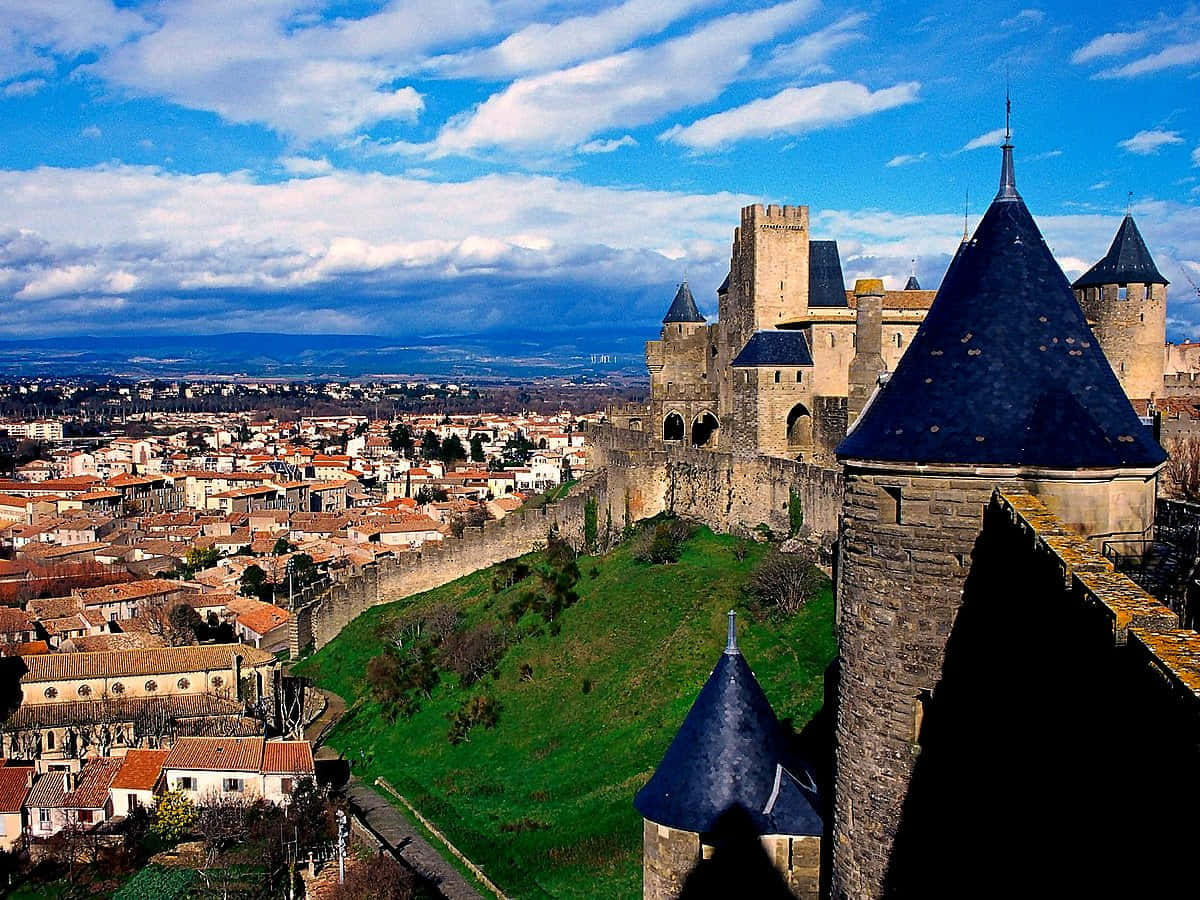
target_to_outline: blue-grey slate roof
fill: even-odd
[[[807,769],[790,759],[788,739],[744,657],[735,647],[726,650],[698,696],[652,778],[636,796],[633,805],[643,817],[659,824],[700,833],[710,831],[722,813],[738,805],[748,814],[761,834],[818,835],[823,832],[815,786]]]
[[[1106,255],[1074,283],[1073,287],[1080,288],[1104,285],[1149,284],[1169,284],[1157,268],[1131,215],[1126,214]]]
[[[836,240],[814,240],[809,242],[809,307],[848,307],[845,284]]]
[[[1015,465],[1066,469],[1157,466],[1166,455],[1137,416],[1087,324],[1068,283],[1016,189],[1012,173],[1011,147],[1005,146],[1001,189],[970,240],[960,247],[921,326],[896,369],[836,451],[841,458],[933,464],[944,463]]]
[[[910,275],[905,285],[904,290],[908,291],[911,290],[921,290],[919,283],[915,275]]]
[[[663,320],[663,324],[678,323],[704,323],[705,319],[698,311],[692,294],[686,280],[680,284],[669,310]]]
[[[803,332],[798,330],[763,330],[755,333],[746,344],[731,365],[736,368],[783,366],[812,366],[813,362],[810,349]]]

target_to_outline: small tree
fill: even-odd
[[[463,686],[470,686],[492,672],[496,667],[505,649],[505,639],[496,627],[489,623],[482,623],[472,628],[451,634],[442,644],[440,657],[446,667],[458,675]]]
[[[824,576],[807,553],[782,553],[776,550],[771,552],[754,573],[748,586],[749,591],[759,609],[769,613],[790,616],[800,611],[807,603],[818,595],[824,584]]]
[[[275,543],[272,549],[272,555],[277,556],[283,556],[295,549],[289,542],[286,536],[281,536]]]
[[[190,832],[195,822],[196,814],[195,807],[184,792],[172,789],[157,796],[150,829],[150,833],[167,842],[174,843]]]
[[[382,855],[368,862],[362,861],[352,865],[346,875],[344,883],[336,886],[330,895],[331,900],[412,900],[417,897],[419,884],[415,875],[390,856]]]
[[[692,526],[679,518],[670,518],[642,531],[638,536],[633,553],[634,557],[642,562],[654,564],[674,563],[678,561],[685,545],[692,533]]]
[[[457,434],[451,434],[442,441],[440,449],[440,457],[444,463],[448,465],[458,461],[465,460],[467,455],[461,440]]]
[[[264,594],[269,594],[272,588],[268,582],[266,572],[255,563],[246,568],[239,580],[239,593],[245,596],[262,598]]]
[[[1200,435],[1189,435],[1178,436],[1168,444],[1169,457],[1165,470],[1167,480],[1179,497],[1188,501],[1200,501]]]
[[[183,601],[172,606],[168,613],[168,623],[167,636],[172,646],[182,646],[198,643],[198,634],[203,628],[203,621],[197,611],[191,606]]]
[[[483,437],[479,434],[474,434],[470,440],[470,458],[473,463],[483,463],[487,459],[483,447]]]
[[[440,456],[441,448],[441,443],[438,439],[436,434],[431,430],[427,430],[422,439],[422,456],[427,459],[435,459]]]
[[[220,553],[215,547],[203,548],[194,547],[187,552],[185,559],[185,564],[188,570],[192,573],[210,568],[216,564],[220,557]]]
[[[411,458],[414,447],[414,442],[409,427],[403,424],[397,424],[392,430],[389,435],[389,440],[390,446],[393,451],[401,453],[407,458]]]

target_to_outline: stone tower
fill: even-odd
[[[720,438],[720,423],[717,417],[717,388],[712,373],[714,350],[711,344],[713,331],[698,310],[688,284],[685,280],[680,286],[663,320],[660,340],[647,343],[644,351],[651,378],[651,407],[652,427],[664,441],[687,443],[716,448]]]
[[[849,366],[847,419],[849,424],[853,424],[863,410],[877,383],[879,375],[887,369],[882,356],[882,302],[884,294],[883,281],[876,279],[860,279],[856,284],[857,312],[855,334],[855,353]]]
[[[1135,401],[1151,399],[1162,395],[1163,387],[1167,280],[1160,274],[1131,215],[1126,214],[1107,254],[1072,285],[1077,299],[1128,397]]]
[[[845,473],[837,592],[840,665],[836,742],[832,891],[834,897],[939,896],[946,870],[966,861],[942,856],[940,869],[914,870],[902,825],[915,809],[907,805],[931,707],[935,711],[948,648],[956,627],[986,506],[995,486],[1017,482],[1036,495],[1067,525],[1094,543],[1114,534],[1140,532],[1153,521],[1155,479],[1165,455],[1135,414],[1015,185],[1011,144],[1005,141],[1000,190],[974,233],[952,261],[929,313],[892,375],[837,449]],[[990,875],[1021,860],[1020,834],[1010,834],[1004,850],[961,842]],[[1033,753],[1036,735],[1022,737],[1015,721],[1013,753]],[[971,822],[955,823],[958,834],[971,831]],[[1014,697],[1014,721],[1019,720],[1020,698]]]
[[[721,891],[718,885],[729,882],[744,896],[766,898],[791,896],[805,900],[819,897],[821,833],[823,828],[815,785],[808,770],[790,757],[788,738],[737,645],[735,615],[730,611],[727,646],[651,779],[635,798],[634,805],[644,818],[644,900],[675,900],[692,877],[702,881],[706,896],[732,896]]]

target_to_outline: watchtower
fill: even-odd
[[[1153,522],[1155,479],[1166,455],[1134,412],[1016,187],[1011,144],[1005,141],[1000,189],[972,237],[956,254],[928,314],[903,357],[836,451],[845,466],[838,581],[840,673],[837,717],[832,896],[868,898],[905,894],[906,857],[897,840],[922,746],[926,707],[934,708],[986,507],[996,486],[1020,482],[1075,531],[1095,543],[1115,535],[1141,532]],[[1019,830],[960,845],[974,856],[944,862],[989,873],[1024,853]],[[929,897],[943,872],[923,870],[917,876]],[[969,838],[973,824],[955,821],[952,825]],[[996,811],[980,808],[977,825]]]
[[[1148,400],[1162,395],[1163,387],[1167,280],[1159,272],[1131,215],[1126,214],[1106,256],[1073,284],[1076,297],[1127,396],[1133,401]]]

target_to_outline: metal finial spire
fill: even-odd
[[[911,260],[910,275],[915,277],[916,259],[912,258]]]
[[[1131,215],[1132,205],[1133,191],[1131,190],[1127,192],[1127,207],[1126,214],[1127,216]]]
[[[725,655],[739,655],[740,651],[737,644],[736,615],[736,611],[730,610],[728,613],[728,634],[727,645],[724,651]]]
[[[962,239],[965,243],[969,238],[969,189],[965,191],[964,202],[964,226]]]
[[[1011,142],[1011,97],[1008,68],[1006,65],[1006,116],[1005,143],[1008,144]]]
[[[996,196],[995,201],[1007,201],[1020,200],[1020,194],[1016,191],[1011,138],[1011,97],[1006,87],[1006,116],[1005,141],[1002,147],[1002,168],[999,191]]]

